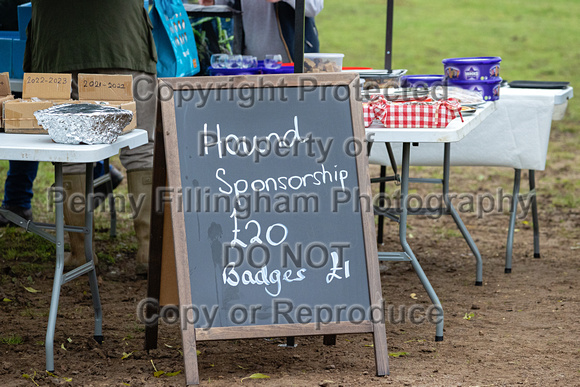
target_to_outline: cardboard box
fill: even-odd
[[[46,134],[48,133],[40,126],[33,114],[34,112],[52,107],[54,104],[51,100],[35,101],[27,99],[17,99],[12,101],[8,101],[4,103],[4,124],[6,133]]]
[[[38,123],[33,114],[35,111],[45,109],[53,106],[55,102],[67,102],[70,100],[71,86],[71,74],[55,74],[25,73],[23,80],[23,98],[4,102],[3,114],[4,128],[6,133],[14,133],[45,134],[47,133]]]
[[[22,98],[27,99],[36,98],[48,100],[50,99],[57,100],[67,100],[71,98],[71,74],[49,73],[26,73],[23,79],[23,87]]]
[[[113,75],[91,74],[79,74],[78,79],[78,85],[79,101],[83,102],[98,103],[103,103],[109,106],[129,110],[133,112],[133,117],[131,122],[128,126],[124,128],[123,132],[126,133],[136,128],[136,104],[133,98],[133,79],[131,75]]]
[[[9,78],[9,72],[4,72],[0,74],[0,132],[4,132],[3,120],[2,115],[3,117],[3,105],[4,101],[14,100],[14,96],[11,93]]]

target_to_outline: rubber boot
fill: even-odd
[[[64,217],[66,225],[84,227],[85,225],[85,214],[83,205],[72,205],[71,198],[79,194],[84,195],[86,185],[85,174],[65,174],[63,177],[63,187],[66,194],[66,200],[64,204]],[[86,263],[84,242],[85,236],[83,233],[69,232],[69,237],[71,252],[64,255],[64,265],[70,267],[77,267]],[[93,244],[93,260],[97,265],[97,259]]]
[[[133,213],[134,228],[138,242],[138,249],[136,257],[136,274],[140,276],[147,275],[148,270],[149,256],[150,229],[151,211],[152,181],[153,173],[152,169],[145,169],[143,170],[135,170],[127,172],[128,186],[128,192],[137,208],[131,209],[137,213]]]

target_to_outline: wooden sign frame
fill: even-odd
[[[173,78],[159,79],[159,93],[161,100],[161,108],[162,134],[165,151],[167,180],[170,187],[182,187],[175,110],[174,92],[182,90],[235,89],[261,85],[281,85],[285,88],[304,86],[301,76],[316,80],[316,87],[325,86],[348,86],[350,93],[350,107],[352,120],[353,136],[361,140],[365,138],[362,105],[356,98],[359,92],[359,78],[357,74],[335,73],[327,74],[294,74],[255,76]],[[383,315],[359,322],[335,322],[327,324],[310,323],[306,324],[283,324],[271,325],[201,328],[191,328],[183,318],[181,327],[186,380],[187,384],[199,384],[199,378],[196,345],[196,341],[296,336],[329,335],[353,333],[373,333],[376,370],[378,377],[389,374],[386,332]],[[171,202],[171,210],[178,289],[180,305],[193,305],[188,254],[184,212],[179,210],[177,203]],[[375,225],[372,211],[360,211],[362,223],[370,304],[372,312],[383,312],[383,302],[375,234]],[[356,166],[360,196],[372,197],[366,152],[362,151],[356,155]]]

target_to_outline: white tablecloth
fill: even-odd
[[[573,95],[572,88],[561,90],[518,89],[502,88],[495,111],[465,137],[451,146],[451,165],[462,166],[495,166],[522,169],[545,170],[545,165],[552,119],[560,119],[568,101]],[[411,153],[411,165],[424,166],[441,166],[443,162],[443,144],[435,144],[421,143],[418,148]],[[385,147],[380,144],[374,144],[369,160],[371,164],[390,165]],[[391,143],[398,164],[401,160],[401,143]]]

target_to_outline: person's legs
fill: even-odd
[[[133,93],[136,104],[137,114],[137,128],[147,130],[149,139],[147,144],[134,149],[122,148],[120,155],[120,161],[127,171],[127,175],[129,194],[141,204],[140,211],[133,215],[135,232],[138,240],[137,263],[137,274],[146,274],[148,266],[150,223],[152,187],[154,136],[156,120],[157,102],[157,75],[142,72],[120,69],[95,69],[80,71],[84,73],[117,74],[131,74],[133,78]],[[63,171],[65,181],[69,176],[72,180],[82,178],[74,175],[85,173],[82,165],[64,164]],[[70,261],[80,261],[79,255],[84,258],[84,244],[79,243],[71,244],[72,257]],[[72,99],[78,99],[78,77],[79,71],[73,71],[72,76]],[[68,194],[72,194],[79,188],[75,187]],[[65,220],[67,216],[67,208],[65,204]],[[78,222],[82,221],[79,217]]]
[[[139,243],[136,259],[137,264],[136,269],[138,275],[147,274],[149,255],[150,227],[152,193],[154,136],[155,130],[157,105],[156,90],[157,80],[155,75],[141,72],[137,73],[133,72],[134,94],[137,110],[137,128],[147,130],[149,139],[148,144],[132,149],[125,148],[121,150],[120,160],[127,171],[128,186],[129,194],[142,205],[139,212],[133,215],[134,228]]]
[[[35,161],[9,161],[9,169],[5,183],[4,200],[3,198],[2,207],[10,210],[20,216],[28,220],[32,220],[31,202],[33,195],[33,183],[36,177],[39,163]],[[0,215],[0,227],[6,227],[12,223]]]

